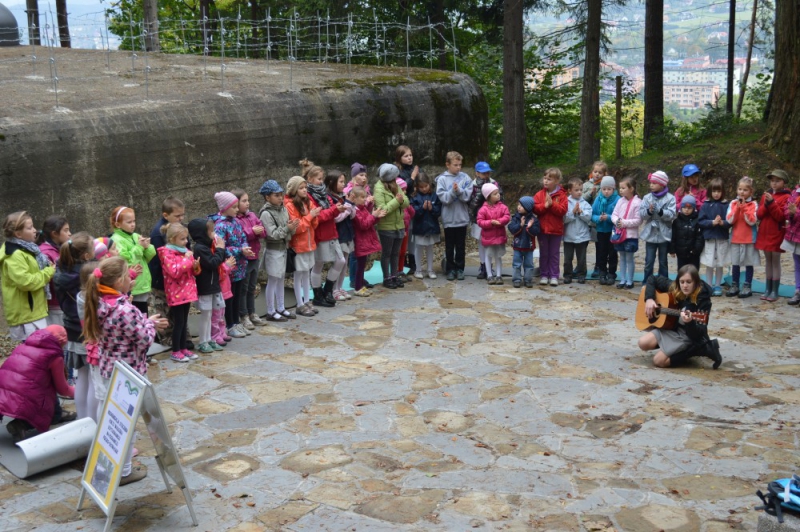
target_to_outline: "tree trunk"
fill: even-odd
[[[437,24],[435,34],[438,42],[439,56],[439,69],[443,70],[447,69],[447,55],[445,34],[447,29],[446,26],[447,21],[444,12],[444,0],[436,0],[435,3],[432,23]]]
[[[205,55],[210,54],[210,43],[209,39],[210,33],[210,0],[200,0],[199,4],[200,10],[201,37],[203,44],[203,54]]]
[[[587,4],[586,38],[586,49],[582,92],[579,155],[579,165],[590,165],[600,157],[600,126],[599,117],[600,113],[599,98],[600,46],[602,23],[601,17],[602,9],[602,0],[588,0]]]
[[[795,0],[776,0],[774,81],[772,86],[771,101],[767,126],[767,138],[769,146],[777,151],[782,158],[793,164],[800,164],[800,67],[800,4]]]
[[[262,18],[258,0],[250,0],[252,27],[252,46],[250,52],[252,58],[257,58],[261,57],[261,43],[259,37],[259,25]]]
[[[40,34],[40,28],[41,28],[39,16],[38,4],[38,0],[26,0],[26,8],[27,20],[29,35],[29,43],[32,45],[41,45]]]
[[[530,162],[527,150],[527,135],[525,119],[523,41],[523,9],[522,0],[503,0],[504,4],[503,59],[503,147],[501,167],[504,171],[512,172],[524,170]]]
[[[645,52],[644,75],[645,84],[643,137],[645,149],[652,148],[655,142],[662,132],[664,107],[663,98],[663,2],[652,0],[646,0],[645,27]]]
[[[740,119],[744,99],[745,97],[747,83],[751,66],[752,51],[753,49],[755,37],[755,31],[757,18],[758,0],[754,0],[748,43],[748,48],[747,55],[743,77],[740,88],[740,92],[736,109],[736,117]]]
[[[159,26],[158,15],[158,4],[157,0],[143,0],[144,16],[144,29],[146,32],[144,39],[147,52],[160,52]]]
[[[733,110],[734,74],[735,44],[736,40],[735,33],[735,14],[736,0],[729,0],[729,21],[727,66],[726,109],[726,114],[732,114]]]
[[[66,0],[56,0],[56,5],[60,46],[64,48],[71,48],[71,41],[68,23],[68,16]]]

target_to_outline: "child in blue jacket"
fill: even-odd
[[[411,230],[414,236],[415,248],[414,253],[418,267],[414,275],[418,279],[423,279],[423,251],[427,254],[428,267],[427,271],[430,279],[435,279],[436,275],[433,270],[434,259],[433,246],[440,241],[440,234],[439,217],[441,213],[441,203],[433,187],[432,180],[425,172],[419,171],[416,182],[416,193],[411,199],[410,205],[415,210],[414,219]]]
[[[601,181],[600,193],[594,201],[592,212],[592,220],[596,226],[597,236],[597,267],[600,273],[599,279],[600,285],[613,285],[616,279],[618,256],[610,240],[613,229],[611,217],[619,197],[616,188],[616,182],[612,176],[604,176]]]
[[[513,286],[518,289],[522,283],[523,274],[522,270],[524,267],[524,279],[525,287],[532,288],[534,284],[532,280],[534,271],[533,260],[533,252],[535,248],[535,237],[541,232],[538,217],[533,213],[534,201],[531,196],[523,196],[519,201],[516,211],[508,225],[508,230],[513,236]]]

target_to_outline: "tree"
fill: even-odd
[[[800,96],[800,70],[797,66],[800,62],[800,5],[794,0],[777,0],[775,19],[775,74],[768,106],[767,138],[769,146],[774,149],[789,162],[796,164],[800,163]]]
[[[644,145],[646,149],[653,147],[656,139],[661,136],[663,130],[664,114],[663,91],[663,2],[652,0],[646,0],[645,9],[645,51],[644,74],[645,89],[644,102]]]
[[[522,171],[530,162],[527,149],[524,95],[523,29],[523,17],[524,9],[522,0],[504,0],[503,64],[503,151],[501,167],[504,171]]]
[[[746,62],[740,89],[739,98],[736,107],[736,117],[740,118],[748,80],[751,64],[753,46],[754,46],[757,17],[758,7],[758,0],[753,0],[752,14],[748,41]]]
[[[736,40],[735,33],[735,20],[736,4],[735,0],[729,0],[729,20],[728,39],[727,62],[727,74],[726,93],[727,95],[726,114],[733,114],[734,61],[735,55],[735,44]]]
[[[68,16],[66,0],[56,0],[56,6],[60,46],[66,48],[71,48],[71,41],[68,23]]]
[[[160,52],[159,24],[158,11],[158,4],[157,0],[143,0],[144,20],[144,37],[145,47],[148,52]]]
[[[39,17],[38,0],[26,0],[26,8],[27,20],[29,35],[29,43],[32,45],[41,45],[40,34],[40,30],[41,26]]]
[[[602,30],[602,0],[588,0],[587,4],[586,35],[586,47],[581,105],[581,115],[579,161],[580,165],[590,165],[593,161],[598,159],[600,154],[600,116],[599,93],[600,57],[600,42]]]

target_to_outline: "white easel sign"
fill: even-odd
[[[107,516],[105,532],[110,530],[117,504],[116,493],[121,477],[123,462],[131,445],[136,422],[141,414],[156,450],[156,461],[169,494],[171,492],[169,477],[183,493],[194,525],[198,525],[189,491],[172,441],[152,384],[124,362],[117,361],[110,380],[109,388],[95,437],[84,470],[81,484],[82,488],[78,504],[80,510],[87,492]]]

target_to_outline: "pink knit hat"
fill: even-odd
[[[649,182],[661,185],[664,187],[667,187],[669,183],[669,179],[667,175],[664,171],[659,170],[648,175],[648,180]]]
[[[219,212],[221,213],[233,206],[234,204],[238,203],[239,199],[233,194],[229,192],[223,191],[215,194],[214,198],[217,204]]]
[[[396,179],[396,183],[401,190],[406,191],[407,189],[407,184],[405,180],[399,177]]]
[[[481,188],[481,192],[485,199],[488,199],[491,194],[496,190],[498,190],[498,188],[495,184],[491,183],[485,183]]]

